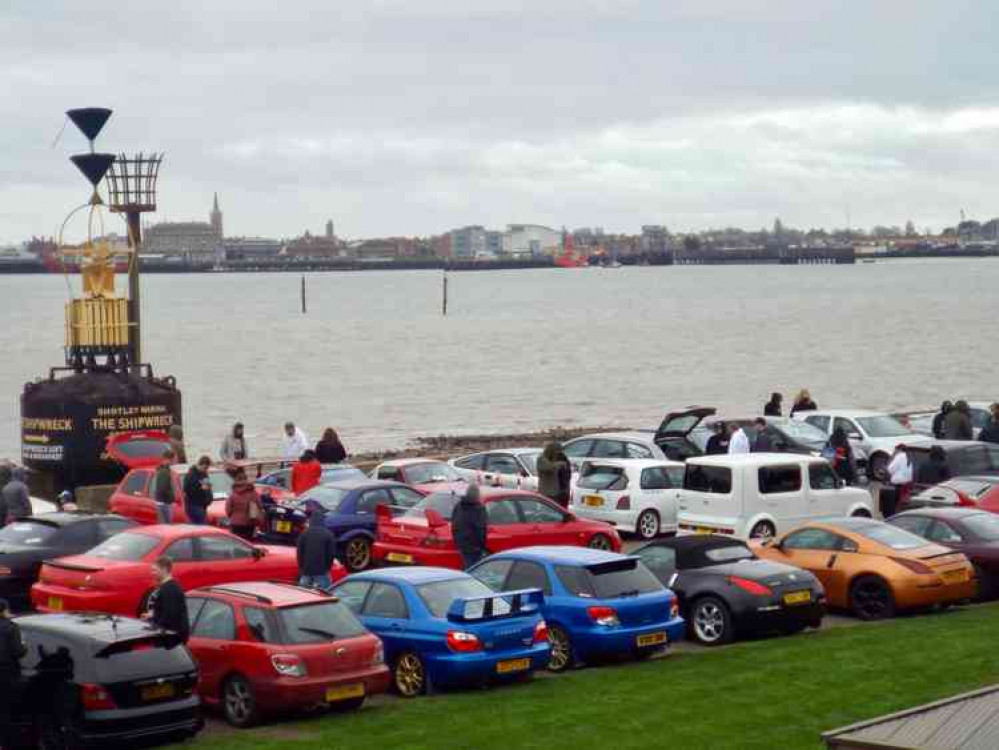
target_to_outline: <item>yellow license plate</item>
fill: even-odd
[[[794,605],[807,603],[811,603],[811,592],[807,590],[803,591],[792,592],[784,595],[783,600],[784,604],[789,605]]]
[[[279,533],[290,533],[292,530],[292,523],[289,521],[278,521],[276,524],[276,531]]]
[[[645,647],[665,644],[667,641],[667,634],[664,632],[657,632],[638,636],[636,640],[638,647]]]
[[[603,498],[599,496],[590,495],[583,498],[584,505],[592,507],[599,507],[603,506],[604,502]]]
[[[363,683],[355,683],[346,685],[326,688],[326,702],[333,702],[357,698],[364,697],[365,693],[365,687]]]
[[[150,701],[166,699],[174,697],[174,686],[171,684],[163,684],[145,687],[141,689],[141,697],[143,701]]]
[[[387,553],[386,559],[390,562],[401,563],[405,563],[409,564],[414,562],[413,555],[393,552]]]
[[[59,597],[48,597],[48,609],[59,611],[63,610],[64,606],[63,600]]]
[[[943,573],[943,580],[949,583],[962,583],[969,580],[969,571],[965,569],[959,569],[961,570],[948,571]]]
[[[695,527],[695,534],[713,534],[713,529],[705,527]]]
[[[513,660],[501,661],[497,663],[496,670],[498,674],[506,674],[528,670],[531,665],[531,660],[527,658]]]

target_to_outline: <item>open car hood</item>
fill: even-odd
[[[163,454],[170,446],[169,436],[164,431],[142,430],[116,433],[107,439],[106,448],[108,456],[124,466],[129,470],[139,468],[156,466],[161,463]]]
[[[713,407],[703,407],[693,406],[682,410],[667,413],[656,432],[655,439],[657,443],[661,441],[685,437],[692,431],[706,418],[715,414],[717,410]]]

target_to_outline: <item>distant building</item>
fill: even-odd
[[[503,232],[487,230],[482,225],[473,225],[453,230],[447,234],[448,240],[447,245],[449,252],[445,257],[468,259],[495,258],[503,252]]]
[[[332,220],[328,220],[326,224],[325,231],[325,236],[327,239],[331,239],[335,238],[334,224]]]
[[[547,226],[528,224],[509,224],[503,236],[503,254],[517,257],[533,257],[543,255],[553,255],[562,245],[562,233]]]
[[[214,195],[213,208],[210,214],[209,222],[217,235],[220,239],[224,238],[223,223],[223,216],[219,206],[217,191]]]
[[[382,261],[416,257],[424,252],[424,243],[416,238],[404,237],[389,237],[355,241],[348,246],[348,254],[360,260],[373,261]]]
[[[250,237],[226,238],[223,243],[224,256],[226,260],[254,260],[266,258],[272,258],[280,254],[284,244],[279,240],[267,238]]]
[[[670,253],[671,247],[670,235],[667,227],[660,225],[642,225],[642,233],[639,240],[639,248],[643,253],[662,254]]]
[[[222,213],[219,208],[217,193],[215,195],[208,222],[163,222],[153,225],[146,230],[142,245],[142,254],[165,256],[182,256],[197,260],[220,259],[223,255],[223,232]]]
[[[334,237],[325,236],[321,237],[313,236],[307,231],[302,236],[287,243],[283,251],[284,255],[302,258],[329,258],[340,257],[345,254],[343,244]]]

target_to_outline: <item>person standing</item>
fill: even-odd
[[[297,543],[297,556],[300,585],[325,591],[329,591],[332,587],[330,569],[334,562],[336,554],[336,540],[331,531],[325,526],[323,513],[316,511],[310,516],[308,528],[299,537]]]
[[[185,593],[181,587],[172,577],[172,559],[163,555],[153,563],[152,570],[158,585],[150,599],[149,611],[142,617],[158,627],[178,634],[184,643],[188,641],[190,634],[190,626]]]
[[[539,493],[557,502],[563,495],[560,479],[560,471],[563,478],[564,472],[567,467],[568,460],[560,457],[565,455],[559,443],[552,441],[546,444],[542,453],[537,460],[538,488]]]
[[[801,389],[796,396],[789,415],[792,416],[797,412],[802,411],[814,411],[818,408],[810,396],[810,392],[806,389]]]
[[[253,484],[249,482],[245,469],[239,468],[235,471],[233,486],[225,506],[226,514],[229,521],[229,529],[238,536],[251,541],[257,528],[261,526],[264,516],[264,512],[261,500]]]
[[[174,424],[169,427],[168,434],[171,449],[174,455],[174,462],[178,464],[187,464],[187,459],[184,443],[184,437],[182,427],[178,424]]]
[[[291,490],[296,496],[300,495],[320,483],[322,475],[322,466],[316,458],[315,453],[310,449],[306,449],[297,462],[293,465],[291,473]]]
[[[155,488],[154,497],[156,507],[158,523],[163,524],[170,524],[172,520],[172,509],[176,499],[171,467],[175,459],[172,449],[166,449],[162,455],[161,462],[156,471],[154,477]]]
[[[928,455],[928,459],[918,470],[916,479],[920,485],[933,486],[946,481],[951,478],[951,473],[946,461],[946,453],[939,445],[935,445],[930,448]]]
[[[947,415],[943,422],[944,439],[951,440],[973,440],[974,436],[969,406],[965,400],[958,400],[951,411]]]
[[[220,450],[220,459],[225,462],[241,461],[247,459],[249,454],[245,436],[244,425],[240,422],[236,422],[231,431],[223,440]]]
[[[309,449],[309,442],[303,431],[296,427],[294,423],[289,421],[284,426],[285,434],[282,440],[282,458],[286,461],[297,461],[305,450]]]
[[[828,461],[837,475],[845,484],[850,485],[856,481],[855,461],[846,431],[841,427],[836,427],[829,441],[829,447],[832,451]]]
[[[979,440],[984,442],[999,443],[999,403],[993,403],[990,407],[990,412],[991,416],[989,420],[979,433]]]
[[[23,643],[19,627],[12,619],[9,604],[5,599],[0,599],[0,745],[6,750],[12,747],[11,714],[14,702],[18,691],[21,673],[20,661],[27,653]]]
[[[558,483],[558,496],[556,500],[564,509],[568,510],[570,502],[572,471],[571,463],[565,453],[561,444],[559,444],[558,453],[558,461],[560,465],[557,472]]]
[[[931,429],[933,435],[937,440],[944,439],[944,426],[946,418],[953,409],[952,401],[946,400],[941,405],[939,412],[933,417]]]
[[[488,518],[486,510],[480,499],[480,491],[478,485],[470,485],[452,513],[451,526],[452,536],[463,561],[463,569],[467,570],[488,554],[486,545],[488,532]]]
[[[774,391],[771,395],[770,400],[764,405],[764,416],[778,417],[782,415],[782,395]]]
[[[752,447],[752,452],[773,452],[773,445],[771,439],[767,432],[767,423],[765,418],[759,417],[754,420],[754,439]]]
[[[324,432],[322,438],[317,444],[315,448],[315,453],[318,461],[322,464],[339,464],[347,458],[347,452],[336,431],[332,428],[327,428]]]
[[[0,526],[4,522],[14,522],[30,516],[32,512],[29,490],[26,481],[26,470],[20,466],[12,468],[11,479],[2,489],[2,503],[5,513],[5,520],[0,518]]]
[[[183,487],[185,512],[191,524],[205,525],[207,518],[207,510],[214,499],[211,482],[208,477],[208,471],[211,466],[211,459],[207,456],[201,456],[195,464],[190,467],[184,479]]]
[[[913,484],[914,474],[912,461],[904,444],[899,444],[887,468],[890,483],[894,490],[894,503],[889,509],[882,508],[883,516],[887,518],[894,514],[907,500]]]
[[[751,452],[749,439],[745,431],[736,424],[732,424],[728,449],[728,455],[747,454]]]
[[[720,421],[713,425],[714,432],[709,438],[706,444],[705,455],[722,455],[728,453],[729,442],[729,438],[727,426],[724,422]]]

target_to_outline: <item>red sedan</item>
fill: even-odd
[[[211,585],[260,580],[295,582],[299,578],[295,548],[273,546],[255,546],[223,530],[207,526],[173,525],[157,525],[134,528],[116,535],[84,554],[55,559],[42,564],[38,582],[31,588],[31,599],[35,608],[42,612],[91,611],[132,616],[144,614],[155,585],[151,565],[158,558],[165,555],[173,560],[173,576],[185,590]],[[336,561],[329,572],[334,581],[346,576],[345,569]]]
[[[468,486],[468,481],[451,466],[445,462],[437,460],[420,458],[410,458],[386,461],[378,465],[372,473],[373,478],[407,484],[427,494],[438,492],[452,492],[463,493]]]
[[[620,551],[622,542],[615,529],[606,523],[579,519],[545,497],[531,492],[499,488],[481,488],[481,498],[488,515],[487,547],[490,553],[526,546],[549,545],[566,545]],[[461,496],[450,493],[437,493],[428,497],[400,516],[391,517],[388,508],[379,509],[378,527],[372,556],[376,562],[410,564],[462,569],[462,559],[453,542],[450,526],[451,513]]]
[[[156,488],[156,465],[132,469],[123,479],[109,498],[109,511],[134,520],[142,524],[157,524],[158,518],[154,497]],[[208,523],[217,526],[224,526],[226,521],[225,504],[233,484],[232,476],[220,465],[209,469],[209,479],[215,500],[208,508]],[[185,524],[188,520],[183,501],[183,479],[189,467],[185,465],[173,465],[171,469],[175,500],[172,510],[172,522]]]
[[[263,713],[274,715],[326,705],[350,709],[359,708],[368,696],[385,693],[391,680],[381,641],[364,627],[345,604],[325,594],[289,584],[267,583],[241,583],[191,590],[187,599],[192,631],[188,647],[199,664],[198,691],[206,704],[220,707],[228,723],[242,728],[256,724]]]

